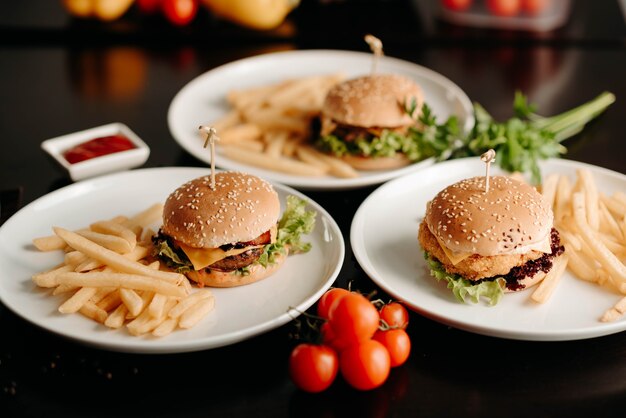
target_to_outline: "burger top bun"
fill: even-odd
[[[261,178],[248,174],[236,172],[217,172],[215,176],[215,189],[211,189],[211,179],[209,175],[192,180],[184,184],[170,194],[164,205],[162,229],[164,233],[189,246],[197,248],[215,248],[225,244],[250,241],[267,231],[277,222],[280,212],[280,203],[276,192],[270,184]]]
[[[405,112],[405,107],[410,105],[414,97],[417,105],[416,109],[420,109],[423,102],[423,95],[421,87],[410,79],[404,76],[388,74],[378,74],[351,79],[336,85],[330,89],[325,99],[322,110],[323,114],[338,123],[361,127],[387,127],[391,128],[411,125],[415,121]]]
[[[485,192],[485,176],[480,176],[463,180],[449,186],[437,194],[427,207],[425,220],[430,230],[446,247],[455,252],[478,254],[482,256],[490,256],[511,253],[525,253],[535,244],[540,243],[549,238],[553,222],[553,214],[550,206],[532,186],[503,176],[490,177],[489,192]]]

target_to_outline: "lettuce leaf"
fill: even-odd
[[[346,155],[357,155],[367,157],[392,157],[397,153],[404,153],[408,159],[414,162],[432,157],[447,158],[449,152],[457,143],[460,132],[457,119],[454,115],[442,124],[437,124],[436,118],[428,105],[424,104],[415,126],[410,127],[407,132],[403,134],[386,129],[378,136],[365,132],[352,141],[345,141],[337,136],[332,134],[320,137],[317,141],[318,147],[327,152],[340,157]]]
[[[188,260],[186,256],[181,256],[172,248],[171,248],[167,239],[162,239],[158,240],[153,240],[155,248],[154,249],[154,254],[162,259],[168,267],[181,274],[194,270],[193,264]]]
[[[274,263],[278,254],[285,254],[285,247],[289,247],[289,251],[294,254],[308,252],[311,247],[310,243],[301,241],[301,235],[310,233],[313,229],[315,224],[316,211],[306,211],[306,201],[290,194],[287,198],[286,208],[278,224],[277,238],[274,243],[266,245],[263,253],[257,262],[265,267],[269,264]]]
[[[470,281],[457,274],[447,272],[439,261],[431,257],[428,252],[424,252],[424,256],[431,270],[431,275],[439,281],[446,280],[448,289],[451,289],[456,298],[463,303],[467,302],[467,299],[474,303],[478,303],[481,297],[488,300],[490,306],[496,305],[504,293],[504,279],[500,278],[493,281],[484,281],[478,284],[474,284]]]

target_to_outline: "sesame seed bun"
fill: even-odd
[[[507,177],[499,176],[490,177],[490,185],[489,192],[485,193],[485,176],[464,179],[440,191],[427,207],[425,221],[431,233],[441,241],[446,247],[455,252],[477,254],[483,256],[490,256],[506,254],[522,254],[528,252],[533,245],[543,242],[550,234],[553,223],[553,214],[550,206],[534,188],[529,185]]]
[[[406,113],[405,106],[410,104],[414,97],[416,101],[417,109],[421,108],[423,101],[422,89],[412,80],[403,76],[391,74],[377,74],[354,78],[338,84],[329,90],[325,99],[322,110],[322,114],[341,124],[363,127],[373,127],[392,128],[411,125],[416,122]]]
[[[276,224],[280,213],[280,204],[276,191],[268,182],[256,176],[237,172],[217,172],[215,176],[215,189],[211,189],[211,179],[209,175],[192,180],[184,184],[170,194],[164,205],[162,232],[193,248],[214,248],[227,244],[250,241],[267,231]]]

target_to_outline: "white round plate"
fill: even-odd
[[[367,274],[383,289],[396,298],[404,301],[420,314],[453,327],[481,334],[511,339],[552,341],[591,338],[626,330],[626,317],[610,323],[601,323],[598,318],[621,297],[603,288],[576,278],[568,270],[562,277],[550,299],[545,304],[538,304],[530,300],[532,290],[505,294],[496,306],[491,307],[481,302],[477,304],[458,302],[444,282],[437,282],[430,274],[417,239],[418,227],[425,213],[426,203],[445,187],[464,178],[484,174],[484,164],[477,158],[471,158],[442,162],[413,174],[389,182],[375,190],[362,204],[356,213],[351,226],[351,245],[357,260]],[[543,176],[553,173],[567,174],[574,181],[576,169],[587,168],[594,174],[599,190],[608,193],[626,189],[626,176],[609,170],[568,160],[552,159],[540,164]],[[502,173],[497,168],[493,173]]]
[[[125,329],[113,330],[77,314],[61,314],[56,310],[65,298],[52,295],[50,290],[37,288],[31,280],[32,274],[52,268],[63,260],[61,252],[41,253],[30,244],[35,237],[50,235],[54,225],[76,230],[97,220],[109,219],[117,215],[133,215],[155,203],[164,201],[169,194],[185,181],[208,174],[207,170],[200,168],[156,168],[125,172],[76,183],[42,197],[21,209],[0,228],[0,299],[8,308],[32,323],[50,331],[86,344],[117,351],[144,353],[170,353],[202,350],[231,344],[283,325],[314,304],[338,275],[344,259],[344,243],[340,229],[328,213],[319,205],[293,189],[278,184],[274,185],[284,209],[286,196],[292,194],[308,200],[308,208],[317,212],[315,230],[304,238],[313,244],[308,253],[289,256],[283,267],[269,278],[246,286],[212,290],[215,297],[215,309],[195,327],[188,330],[177,330],[163,338],[131,336]]]
[[[174,138],[186,151],[206,163],[210,163],[210,155],[198,133],[198,126],[208,124],[224,115],[229,107],[225,98],[230,90],[259,86],[275,83],[291,78],[342,72],[349,78],[370,72],[372,55],[358,52],[329,50],[304,50],[273,53],[246,58],[218,67],[199,76],[186,85],[173,99],[168,112],[168,123],[170,131]],[[378,72],[402,74],[415,80],[424,90],[425,102],[431,107],[439,122],[443,122],[451,115],[458,116],[460,128],[467,132],[473,127],[474,121],[472,103],[460,88],[442,75],[413,63],[390,57],[383,57],[378,64]],[[433,158],[400,169],[365,172],[361,172],[359,178],[345,179],[328,176],[322,177],[297,176],[258,168],[237,162],[218,154],[216,164],[222,168],[249,172],[271,180],[302,189],[330,190],[355,188],[382,183],[396,177],[414,172],[433,163]]]

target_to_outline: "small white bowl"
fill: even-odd
[[[148,158],[150,151],[149,147],[132,131],[125,125],[120,123],[109,124],[57,137],[42,142],[41,148],[54,158],[69,174],[72,180],[76,181],[116,171],[126,170],[144,164]],[[93,139],[119,134],[127,137],[135,146],[135,148],[92,158],[87,160],[71,164],[64,158],[63,153],[75,146]]]

